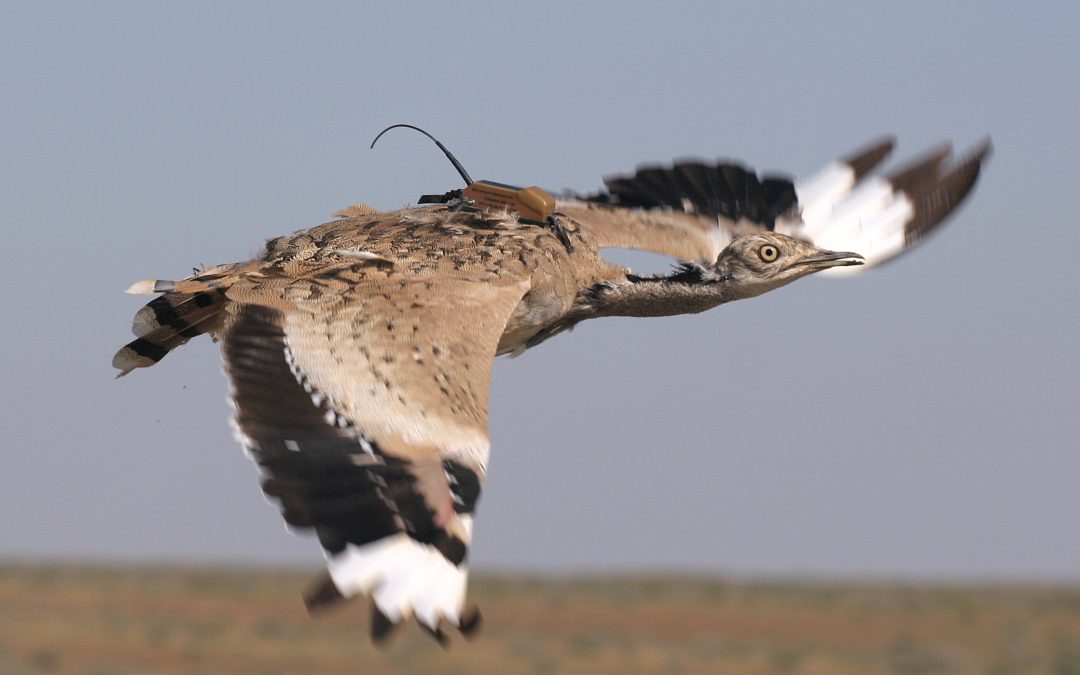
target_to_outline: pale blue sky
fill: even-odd
[[[3,209],[5,300],[0,420],[5,439],[0,487],[0,556],[292,563],[321,560],[314,540],[286,535],[277,512],[261,498],[255,469],[231,439],[217,347],[201,339],[149,370],[115,382],[109,362],[140,302],[121,291],[136,278],[183,276],[192,266],[246,259],[269,237],[323,222],[333,210],[359,200],[388,209],[458,185],[456,173],[425,138],[400,132],[368,151],[371,136],[392,122],[419,123],[453,149],[474,177],[557,188],[595,189],[604,174],[685,155],[736,157],[763,169],[804,173],[882,133],[897,133],[902,157],[946,138],[964,147],[990,133],[996,151],[974,197],[946,229],[909,257],[853,280],[810,279],[758,299],[687,318],[596,321],[496,367],[492,406],[493,463],[476,530],[475,565],[487,569],[593,570],[678,569],[712,573],[1080,578],[1080,330],[1077,298],[1080,6],[1073,3],[676,3],[378,3],[5,3],[0,28],[0,193]]]

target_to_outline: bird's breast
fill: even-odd
[[[572,298],[568,299],[564,297],[553,288],[535,288],[523,296],[507,323],[497,349],[497,354],[520,353],[526,349],[531,338],[558,321],[572,306]]]

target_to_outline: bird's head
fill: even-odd
[[[739,297],[752,297],[779,287],[805,276],[832,267],[864,264],[863,257],[857,253],[847,252],[836,252],[818,248],[804,241],[780,234],[768,232],[736,237],[719,255],[713,269],[739,290]]]

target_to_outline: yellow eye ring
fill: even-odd
[[[776,246],[769,244],[761,246],[758,250],[758,254],[761,260],[765,262],[775,262],[779,256],[779,252]]]

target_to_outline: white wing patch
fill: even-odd
[[[327,568],[335,586],[344,596],[371,595],[378,609],[393,623],[399,623],[414,615],[419,622],[435,631],[442,619],[457,626],[461,621],[466,595],[467,569],[464,564],[456,566],[432,546],[420,543],[403,533],[361,546],[349,545],[340,554],[328,556]],[[462,514],[458,516],[467,529],[471,529],[471,517]]]
[[[809,177],[795,181],[795,188],[798,202],[801,207],[802,218],[805,223],[817,222],[826,218],[836,204],[845,197],[855,183],[855,170],[846,163],[833,161]]]
[[[854,189],[839,197],[831,192],[804,210],[801,224],[782,223],[777,225],[777,231],[808,240],[816,246],[832,250],[857,252],[864,256],[866,263],[863,268],[870,267],[886,260],[901,252],[905,244],[905,228],[914,216],[914,205],[905,193],[896,190],[888,180],[880,176],[867,176]],[[827,269],[830,274],[850,274],[859,267]]]
[[[894,257],[913,245],[945,219],[968,193],[978,176],[980,165],[991,149],[988,139],[960,160],[948,162],[952,147],[946,144],[930,150],[901,168],[884,175],[865,175],[891,148],[891,142],[872,146],[844,161],[831,162],[810,177],[796,181],[795,186],[800,212],[799,219],[777,222],[777,232],[805,240],[821,248],[837,251],[851,251],[863,255],[867,263],[857,267],[835,267],[824,272],[831,276],[858,273]]]

